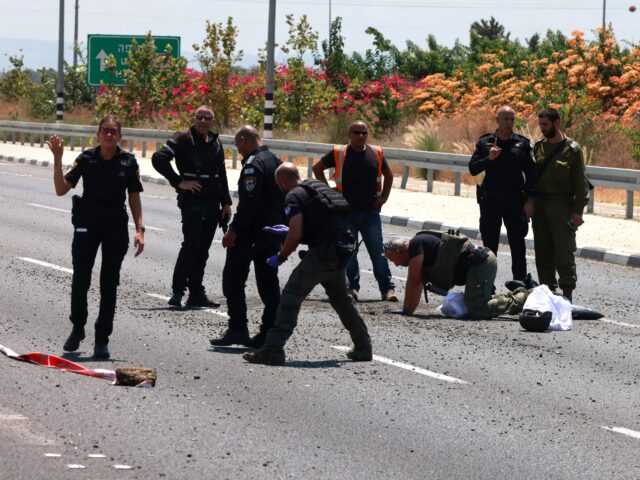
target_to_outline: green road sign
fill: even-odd
[[[87,78],[89,86],[101,86],[101,81],[107,84],[114,84],[118,86],[124,85],[124,78],[123,73],[127,68],[128,54],[132,47],[132,40],[135,39],[138,45],[142,44],[145,40],[145,36],[129,36],[89,34],[87,42],[88,51],[87,55],[88,69]],[[153,38],[158,52],[164,52],[168,43],[172,48],[171,55],[177,58],[180,56],[180,37],[160,37],[154,36]],[[105,67],[105,60],[110,55],[114,55],[116,62],[116,68],[114,73],[108,72]]]

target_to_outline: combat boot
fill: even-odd
[[[201,293],[195,294],[191,293],[187,299],[186,306],[191,307],[197,307],[216,308],[220,306],[220,303],[212,301],[205,295],[207,294]]]
[[[105,360],[110,358],[110,353],[108,347],[108,342],[96,340],[94,347],[94,358],[99,359],[105,359]]]
[[[78,326],[73,326],[72,331],[68,338],[65,342],[63,346],[63,350],[70,352],[75,352],[79,347],[81,341],[85,338],[85,334],[84,327]]]
[[[218,338],[210,339],[210,344],[214,346],[222,346],[239,345],[250,346],[249,344],[251,341],[247,329],[239,330],[233,330],[228,328],[222,336]]]
[[[247,361],[251,363],[280,366],[285,364],[285,355],[284,350],[281,346],[268,345],[263,347],[255,352],[248,352],[243,354],[243,358]]]
[[[346,355],[348,358],[354,361],[372,361],[372,348],[371,343],[372,342],[368,341],[357,344],[354,343],[354,346],[347,350]]]
[[[168,299],[168,304],[175,307],[182,307],[182,304],[183,292],[173,292],[173,293],[169,300]]]
[[[263,347],[266,340],[267,334],[267,332],[261,330],[259,333],[252,337],[246,345],[248,347],[256,349],[259,349]]]
[[[571,304],[572,302],[572,293],[574,289],[570,287],[561,287],[563,295]]]

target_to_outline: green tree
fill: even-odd
[[[193,45],[203,72],[203,83],[207,87],[204,99],[213,109],[217,120],[221,127],[229,127],[233,119],[238,116],[241,108],[241,103],[237,95],[237,90],[230,85],[230,81],[233,71],[233,65],[242,60],[243,50],[237,50],[237,39],[239,31],[237,27],[233,25],[233,17],[228,17],[226,25],[206,22],[206,36],[202,43]]]
[[[471,34],[476,36],[483,40],[508,40],[510,35],[508,31],[505,35],[505,27],[502,25],[492,16],[489,21],[482,19],[478,22],[474,22],[471,26]]]
[[[276,108],[276,117],[279,121],[281,127],[299,129],[303,126],[303,121],[313,109],[318,96],[322,96],[324,87],[314,80],[313,72],[308,71],[303,57],[308,53],[317,54],[318,33],[312,28],[306,15],[302,15],[296,23],[293,14],[288,14],[285,19],[288,26],[288,39],[280,48],[286,54],[292,54],[287,60],[287,71],[283,71],[277,77],[277,86],[275,94]]]
[[[15,56],[9,56],[9,61],[13,67],[9,71],[0,78],[0,93],[6,100],[19,100],[28,97],[33,87],[34,83],[31,77],[29,70],[24,67],[24,56],[22,54]]]
[[[123,73],[125,87],[121,88],[111,85],[107,87],[97,99],[97,109],[100,114],[115,113],[122,115],[128,124],[137,124],[145,120],[152,122],[170,106],[173,98],[172,89],[177,87],[184,80],[186,61],[183,57],[176,59],[171,55],[172,47],[168,44],[162,52],[158,52],[153,38],[150,31],[140,45],[134,39],[127,58],[128,69]],[[105,68],[111,72],[115,71],[115,58],[111,54],[105,61]]]

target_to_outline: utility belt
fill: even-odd
[[[78,195],[72,195],[72,213],[93,212],[103,210],[116,211],[121,210],[126,211],[124,204],[117,202],[90,200],[87,199]]]
[[[538,193],[536,197],[537,200],[554,201],[571,201],[573,197],[567,194],[542,194]]]
[[[85,226],[106,221],[116,221],[120,220],[127,221],[128,217],[126,211],[125,205],[118,202],[113,202],[93,200],[89,200],[77,195],[72,195],[72,224],[77,227],[80,226]]]
[[[521,190],[493,191],[489,191],[484,189],[481,185],[476,185],[476,192],[477,202],[480,203],[480,201],[487,199],[498,199],[502,200],[515,199],[524,200],[524,192]]]

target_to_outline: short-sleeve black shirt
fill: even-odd
[[[424,254],[424,259],[422,269],[422,277],[425,278],[425,270],[434,265],[440,248],[440,237],[429,233],[419,233],[412,238],[409,242],[409,258],[410,260],[420,254]],[[466,256],[461,255],[454,268],[454,283],[457,285],[464,285],[466,282],[466,274],[468,267]]]
[[[105,160],[100,156],[99,146],[83,151],[77,158],[66,173],[64,178],[75,188],[80,178],[83,177],[83,197],[89,204],[94,203],[104,205],[124,205],[127,193],[143,192],[143,188],[140,180],[139,167],[134,155],[118,147],[115,156],[110,160]]]
[[[348,146],[345,154],[344,169],[342,176],[343,191],[343,195],[349,204],[352,212],[365,212],[375,210],[376,192],[376,186],[378,174],[378,162],[376,153],[372,147],[368,146],[364,151],[358,152]],[[320,159],[326,168],[335,168],[335,163],[333,150]],[[387,163],[383,156],[383,169],[388,168]]]
[[[292,188],[287,194],[285,198],[285,214],[287,222],[294,216],[300,213],[303,213],[303,238],[301,243],[314,247],[318,246],[334,238],[334,233],[330,219],[331,213],[328,209],[320,208],[311,208],[315,203],[313,200],[313,194],[303,187],[299,185]]]

